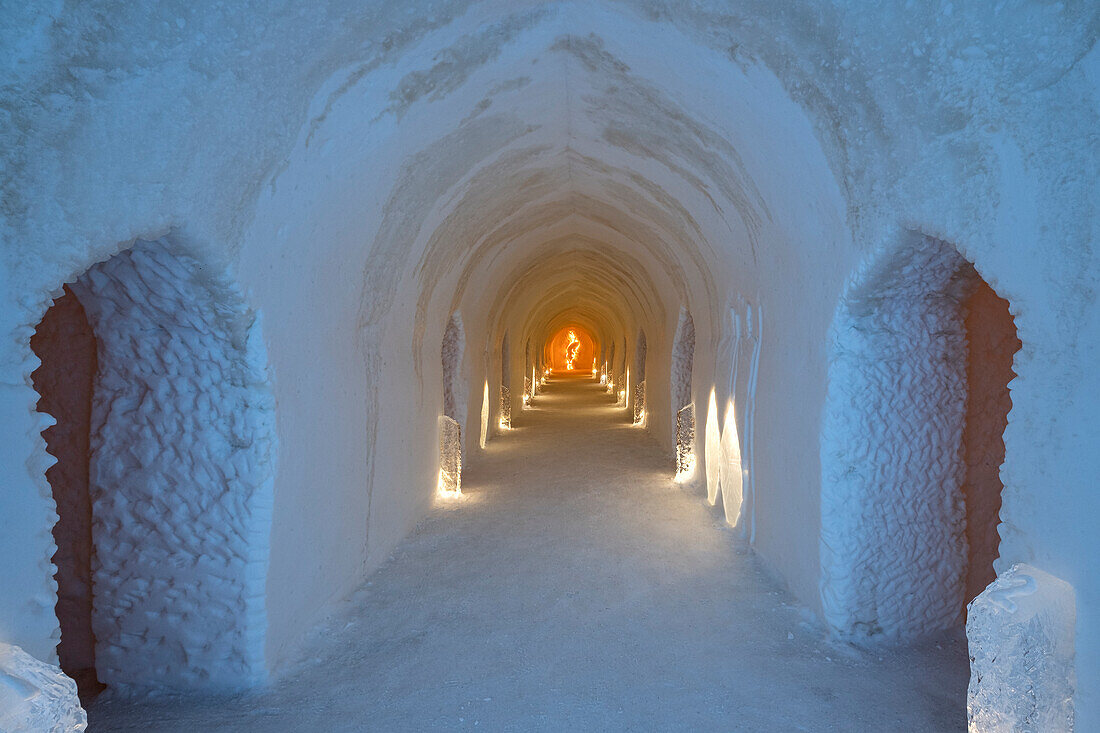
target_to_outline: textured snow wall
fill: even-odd
[[[525,342],[524,359],[524,382],[522,404],[523,409],[528,408],[535,393],[536,383],[534,376],[534,364],[532,359],[530,338]]]
[[[676,418],[676,478],[688,477],[692,474],[695,464],[695,413],[694,404],[689,404],[678,411]]]
[[[640,383],[645,380],[646,375],[647,342],[644,330],[639,330],[635,350],[635,356],[632,371],[635,381]]]
[[[511,396],[510,389],[502,384],[500,387],[500,410],[499,423],[500,427],[506,429],[511,427]]]
[[[646,382],[643,381],[635,385],[633,392],[633,420],[634,424],[644,424],[646,415]]]
[[[615,365],[616,343],[613,341],[609,344],[606,365],[607,376],[606,383],[606,392],[609,394],[614,394],[617,388],[617,377]]]
[[[452,418],[447,416],[440,416],[439,421],[439,436],[440,466],[439,489],[444,492],[461,493],[462,448],[461,443],[461,425]]]
[[[0,731],[7,733],[72,733],[87,730],[87,717],[78,700],[76,683],[55,666],[36,659],[17,646],[0,642]]]
[[[57,649],[61,668],[73,678],[95,676],[95,640],[92,630],[92,512],[89,491],[89,446],[94,378],[97,370],[97,343],[90,323],[77,297],[67,288],[47,311],[30,340],[31,348],[42,363],[32,374],[33,386],[40,396],[37,409],[52,416],[56,423],[43,432],[47,451],[58,461],[45,472],[57,507],[58,520],[52,531],[57,550],[52,559],[56,567],[57,595],[56,613],[61,627],[61,639]]]
[[[462,388],[460,371],[461,363],[465,347],[465,338],[460,316],[456,313],[449,319],[444,335],[441,348],[441,356],[443,375],[444,414],[454,419],[458,418],[464,406],[460,398],[463,392]]]
[[[982,280],[965,303],[965,325],[968,351],[967,368],[968,395],[963,440],[965,475],[962,489],[966,507],[966,536],[969,553],[965,599],[972,600],[996,577],[993,564],[998,555],[999,539],[998,528],[1003,486],[1000,476],[1000,468],[1005,458],[1004,433],[1012,403],[1008,385],[1014,377],[1013,358],[1021,346],[1008,302],[999,296]]]
[[[140,687],[193,688],[236,688],[256,683],[264,676],[265,593],[275,441],[273,409],[257,321],[234,290],[166,240],[136,243],[133,248],[89,269],[71,288],[83,304],[98,341],[98,366],[92,409],[90,479],[95,553],[93,566],[96,666],[102,682]]]
[[[881,258],[846,295],[838,309],[822,434],[821,583],[823,610],[828,623],[841,634],[904,637],[954,626],[961,619],[966,568],[965,509],[960,488],[964,474],[961,447],[966,401],[966,344],[961,304],[975,281],[973,270],[949,243],[911,233],[897,250]]]
[[[971,672],[967,700],[969,730],[973,733],[1013,733],[1020,731],[1039,733],[1066,733],[1074,729],[1075,653],[1076,593],[1071,585],[1043,571],[1025,564],[1017,564],[1001,575],[970,604],[966,624],[971,663]]]
[[[693,320],[689,311],[681,307],[672,351],[670,376],[672,409],[677,411],[692,402],[692,376],[694,360],[695,338],[695,332]]]
[[[460,313],[453,313],[445,329],[441,347],[441,356],[443,380],[443,409],[444,415],[454,420],[461,426],[465,426],[468,412],[468,391],[467,384],[462,375],[462,364],[465,352],[465,333]],[[460,447],[464,447],[464,443],[460,443]]]

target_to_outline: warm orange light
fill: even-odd
[[[587,364],[597,358],[598,352],[597,344],[593,338],[583,327],[576,325],[569,325],[556,332],[546,343],[544,350],[548,364],[554,373],[565,372],[574,372],[579,369],[587,372]]]
[[[565,348],[566,362],[566,366],[567,370],[572,370],[574,367],[574,363],[580,343],[576,336],[576,332],[571,329],[568,333],[568,343]]]

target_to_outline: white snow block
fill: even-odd
[[[461,445],[461,426],[453,419],[444,415],[439,417],[440,445],[440,463],[439,490],[448,493],[461,493],[461,470],[462,466]]]
[[[0,730],[4,733],[52,733],[86,731],[87,717],[79,702],[76,683],[55,666],[38,660],[25,652],[20,647],[0,642]]]
[[[677,478],[687,478],[693,473],[695,462],[695,414],[694,403],[690,403],[678,411],[676,418],[676,446]]]
[[[637,425],[644,424],[645,420],[646,396],[646,382],[644,380],[635,386],[634,393],[633,423]]]
[[[968,722],[971,733],[1055,732],[1064,733],[1073,730],[1074,720],[1073,697],[1075,684],[1074,661],[1075,596],[1072,585],[1027,564],[1017,564],[999,576],[969,605],[966,628],[971,664],[971,677],[968,690]]]
[[[501,385],[500,390],[500,414],[499,423],[501,428],[507,429],[511,427],[511,399],[510,390],[507,386]]]

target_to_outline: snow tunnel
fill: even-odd
[[[1020,345],[1007,301],[999,297],[952,244],[917,232],[905,232],[898,245],[869,264],[846,295],[837,316],[835,354],[822,441],[822,594],[827,620],[844,635],[909,638],[960,625],[967,605],[995,578],[1002,485],[999,472],[1005,453],[1003,436],[1009,415],[1013,357]],[[853,442],[851,435],[868,436]]]
[[[272,409],[255,319],[228,283],[203,271],[204,267],[167,239],[137,242],[69,282],[41,320],[30,343],[42,365],[33,373],[39,408],[56,422],[44,432],[47,450],[57,461],[46,473],[58,511],[54,529],[60,664],[89,698],[105,684],[139,688],[248,687],[263,676],[264,582],[274,454]]]
[[[579,338],[574,367],[596,368],[625,423],[639,422],[685,490],[697,491],[809,610],[841,634],[908,637],[960,622],[965,601],[1015,564],[1032,564],[1079,592],[1079,678],[1096,729],[1100,591],[1092,566],[1097,387],[1095,286],[1096,28],[1089,4],[954,4],[952,14],[829,3],[713,2],[483,2],[328,4],[308,14],[283,5],[178,14],[179,4],[105,9],[92,0],[50,14],[29,4],[4,30],[20,37],[1,94],[13,120],[1,211],[5,268],[0,403],[9,429],[0,502],[9,591],[0,597],[0,635],[48,661],[60,630],[62,663],[115,686],[242,687],[283,669],[317,621],[391,555],[437,500],[517,431],[560,347],[545,348],[563,329]],[[27,343],[38,322],[41,408],[58,421],[45,438],[56,463],[49,475],[28,375],[39,365]],[[57,370],[72,368],[72,394],[50,394]],[[140,73],[120,59],[141,38]],[[45,320],[46,297],[63,296]]]

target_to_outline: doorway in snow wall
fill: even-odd
[[[1013,353],[1020,347],[1007,302],[997,296],[950,243],[910,232],[900,247],[874,264],[845,295],[834,326],[828,396],[823,420],[822,477],[821,593],[826,620],[840,635],[909,638],[961,624],[965,606],[994,576],[1001,488],[999,468],[1004,458],[1003,434],[1011,401],[1008,392]]]
[[[72,282],[45,315],[31,342],[42,364],[34,374],[40,410],[51,414],[58,424],[46,431],[47,450],[59,460],[47,473],[60,515],[55,530],[61,660],[68,673],[91,663],[102,683],[134,688],[240,689],[264,678],[265,594],[275,453],[274,409],[258,322],[230,284],[164,239],[136,242],[133,247],[94,266]]]

